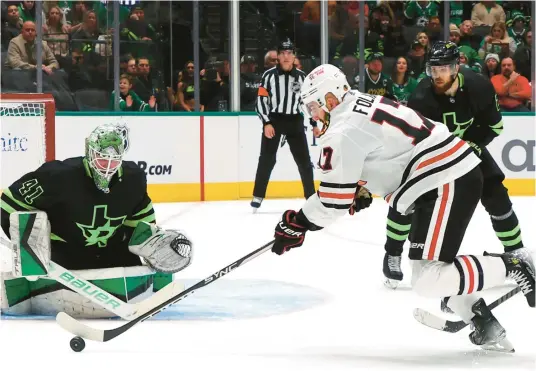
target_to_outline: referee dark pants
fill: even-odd
[[[315,193],[313,177],[313,166],[311,162],[306,134],[303,126],[304,120],[301,115],[285,115],[272,113],[270,116],[270,123],[274,126],[275,134],[273,138],[267,138],[264,134],[264,127],[262,135],[261,150],[256,175],[253,196],[256,197],[265,198],[267,186],[273,169],[276,162],[276,156],[282,135],[286,135],[286,139],[293,157],[297,165],[300,175],[304,191],[305,198],[308,198]]]

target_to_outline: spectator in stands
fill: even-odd
[[[462,51],[460,51],[460,60],[459,65],[460,63],[460,69],[469,69],[477,73],[481,73],[482,68],[480,63],[475,64],[472,58]]]
[[[184,70],[180,73],[179,80],[177,86],[177,92],[173,97],[173,95],[168,97],[173,103],[173,111],[182,111],[191,112],[195,110],[195,98],[194,75],[194,61],[188,61],[185,66]],[[204,110],[204,106],[200,105],[200,111],[203,112]],[[173,92],[170,90],[168,90],[168,94]]]
[[[422,44],[418,40],[414,40],[410,51],[408,54],[408,58],[410,62],[411,70],[411,75],[419,81],[421,80],[424,75],[425,71],[425,59],[426,53],[424,48]]]
[[[416,79],[411,76],[409,65],[408,67],[409,62],[407,58],[403,56],[399,56],[397,61],[393,68],[391,75],[391,79],[393,82],[393,93],[396,98],[401,104],[406,105],[408,100],[410,96],[417,86],[418,83]]]
[[[417,40],[422,47],[423,47],[425,54],[428,53],[428,52],[430,48],[430,41],[428,36],[426,32],[422,31],[424,32],[421,32],[417,33],[416,38],[416,42]]]
[[[359,60],[360,56],[359,31],[359,16],[353,15],[355,16],[350,16],[350,20],[342,43],[337,50],[334,59],[336,60],[348,55],[352,55]],[[366,33],[365,36],[365,49],[364,51],[365,59],[373,53],[381,53],[383,56],[383,50],[384,46],[383,41],[380,36],[376,32],[368,31],[368,19],[365,17],[365,24],[364,28]]]
[[[512,26],[508,27],[508,34],[515,42],[517,47],[525,43],[525,36],[528,30],[525,24],[525,17],[521,12],[517,11],[513,11],[511,21]]]
[[[451,1],[449,1],[450,9],[449,15],[450,23],[453,24],[458,27],[461,25],[464,19],[464,12],[463,1],[459,0]]]
[[[493,53],[490,53],[486,56],[484,66],[482,70],[482,74],[490,79],[494,76],[501,73],[500,60],[499,56],[498,55]]]
[[[428,36],[429,42],[429,43],[433,44],[438,41],[443,39],[442,29],[440,19],[438,16],[433,16],[429,18],[429,21],[425,27],[425,31]]]
[[[528,31],[525,35],[525,43],[518,47],[514,55],[514,61],[516,66],[516,70],[523,76],[528,80],[531,81],[531,63],[533,43],[533,35],[532,31]]]
[[[338,1],[334,12],[328,24],[330,40],[329,41],[329,55],[330,59],[334,56],[337,48],[344,38],[345,31],[349,18],[349,12],[346,5],[342,1]]]
[[[503,58],[514,55],[516,48],[516,44],[514,40],[508,36],[505,23],[503,22],[497,22],[491,27],[490,34],[485,37],[482,42],[479,49],[478,53],[480,58],[484,59],[486,54],[491,53],[499,54],[500,57]]]
[[[369,5],[363,2],[359,3],[361,2],[354,0],[348,0],[347,2],[341,1],[337,1],[337,5],[342,5],[347,14],[352,15],[359,15],[360,11],[360,4],[364,4],[364,13],[365,17],[369,17]],[[330,23],[331,22],[334,16],[334,14],[332,14],[330,19]],[[380,7],[381,4],[376,5]]]
[[[136,59],[134,58],[130,55],[128,55],[128,58],[126,68],[126,73],[132,77],[134,77],[133,78],[137,76],[138,72]]]
[[[56,6],[52,6],[48,8],[48,12],[46,20],[46,33],[42,36],[47,42],[47,44],[61,65],[61,59],[65,58],[68,54],[69,48],[69,35],[63,31],[64,29],[62,19],[64,18],[60,7]]]
[[[137,41],[142,40],[147,41],[151,41],[155,39],[155,29],[150,23],[146,22],[144,9],[140,6],[136,6],[132,8],[130,17],[126,20],[124,24],[121,28],[121,35],[124,40],[133,41]]]
[[[1,36],[2,44],[3,46],[7,46],[11,40],[13,38],[19,35],[22,29],[23,21],[20,19],[19,12],[17,5],[9,4],[7,7],[6,16],[5,14],[4,22],[2,22]]]
[[[408,44],[405,39],[403,29],[403,24],[402,24],[404,17],[399,17],[401,18],[396,17],[390,20],[388,26],[388,30],[386,38],[384,40],[384,53],[386,57],[395,57],[406,54],[408,50]]]
[[[405,16],[408,21],[408,24],[413,25],[420,26],[424,27],[429,21],[430,17],[434,16],[438,16],[438,12],[439,8],[436,1],[419,1],[411,0],[406,3],[406,7],[404,13]]]
[[[67,22],[71,27],[71,33],[73,33],[82,27],[83,22],[84,18],[84,14],[89,10],[88,1],[73,1],[71,11],[66,15]]]
[[[95,51],[95,43],[89,42],[83,42],[86,40],[97,41],[101,33],[98,27],[98,23],[96,14],[92,9],[83,14],[83,22],[80,27],[76,29],[72,35],[72,39],[75,43],[75,45],[82,44],[82,48],[83,52],[87,53]]]
[[[494,1],[482,1],[474,5],[471,15],[471,19],[475,26],[491,26],[498,22],[506,22],[506,16],[503,8]]]
[[[158,111],[164,111],[169,110],[169,103],[166,95],[167,89],[164,89],[164,85],[161,74],[151,70],[150,60],[146,57],[139,57],[137,65],[137,77],[132,80],[134,92],[145,102],[151,101],[151,97],[156,97],[156,101],[158,105]]]
[[[275,50],[270,50],[265,54],[264,61],[264,69],[265,71],[276,66],[278,64],[277,51]]]
[[[51,31],[48,31],[48,26],[47,22],[51,9],[55,7],[59,9],[60,20],[59,21],[62,27],[60,32],[67,34],[71,31],[71,27],[67,20],[65,13],[70,11],[69,4],[65,1],[52,1],[48,0],[43,2],[43,18],[44,26],[43,26],[45,33]]]
[[[240,78],[240,103],[241,111],[255,111],[258,94],[258,90],[260,85],[261,77],[256,71],[257,65],[255,58],[250,55],[244,55],[241,59],[240,69],[241,73]],[[294,63],[296,65],[295,60]]]
[[[472,20],[466,20],[461,23],[460,29],[460,41],[459,45],[465,45],[469,46],[476,51],[479,50],[482,39],[481,35],[473,34],[473,30],[474,26]]]
[[[393,88],[393,83],[389,76],[383,73],[383,55],[380,53],[371,53],[366,60],[367,64],[365,70],[365,84],[364,93],[383,96],[394,99]],[[358,88],[360,77],[355,78],[356,84],[353,88]]]
[[[33,70],[37,69],[36,62],[36,44],[35,46],[36,31],[35,24],[30,21],[26,21],[23,25],[22,30],[20,35],[13,38],[9,44],[6,66],[12,69]],[[54,70],[59,68],[59,65],[47,44],[43,40],[42,45],[42,70],[47,74],[53,74]]]
[[[121,111],[154,111],[156,104],[156,100],[154,96],[150,97],[148,104],[141,100],[139,96],[132,90],[132,85],[130,76],[124,74],[120,76],[119,86],[120,92],[119,103],[119,107]],[[111,95],[111,100],[110,109],[114,111],[115,103],[115,91],[113,91]]]
[[[310,0],[305,2],[300,16],[300,21],[305,25],[313,25],[320,26],[320,6],[321,2],[318,0]],[[328,0],[328,18],[334,13],[336,8],[337,2],[332,0]]]
[[[528,80],[515,71],[515,65],[512,58],[506,57],[501,62],[501,74],[496,75],[491,78],[491,81],[499,98],[499,104],[502,111],[509,112],[530,112],[526,104],[531,98],[531,87]]]
[[[68,73],[68,84],[71,91],[74,92],[85,89],[92,88],[93,84],[91,76],[86,64],[84,62],[84,55],[80,48],[74,48],[71,53],[71,63],[67,66],[64,67]]]
[[[21,1],[21,2],[18,8],[19,12],[19,15],[23,22],[30,21],[35,22],[36,18],[36,14],[35,1]]]
[[[480,73],[482,69],[482,62],[478,55],[477,51],[473,49],[468,45],[460,45],[461,39],[461,34],[460,29],[453,24],[450,24],[450,41],[451,41],[458,45],[460,52],[464,54],[467,58],[470,67],[476,72]]]
[[[228,80],[223,76],[222,69],[224,69],[224,62],[217,57],[211,57],[205,64],[204,74],[201,83],[201,104],[205,106],[205,111],[227,111],[227,104],[229,97],[229,89]]]

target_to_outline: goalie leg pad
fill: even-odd
[[[158,272],[167,273],[175,273],[184,269],[191,264],[193,253],[193,245],[189,238],[182,232],[177,230],[164,230],[155,225],[144,222],[140,222],[137,226],[129,242],[129,251],[143,258],[149,266]]]
[[[51,231],[49,221],[46,213],[42,211],[32,211],[30,212],[15,212],[10,215],[10,233],[12,245],[12,257],[13,261],[12,268],[12,272],[15,277],[33,277],[46,276],[49,262],[51,258],[50,235]]]

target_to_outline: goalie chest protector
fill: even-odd
[[[11,185],[1,196],[2,206],[1,222],[4,232],[9,236],[9,214],[14,211],[21,211],[38,209],[46,212],[51,225],[52,260],[68,269],[90,269],[140,265],[140,259],[128,251],[128,242],[134,228],[139,221],[155,222],[154,211],[146,190],[146,175],[134,162],[123,161],[121,168],[112,179],[109,193],[105,193],[97,189],[88,164],[82,156],[61,161],[52,161],[44,164],[36,170],[25,175]]]

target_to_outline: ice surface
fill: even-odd
[[[517,350],[515,354],[486,353],[468,342],[468,328],[457,334],[449,334],[424,327],[412,318],[412,308],[420,307],[439,313],[439,300],[420,298],[408,288],[411,277],[407,257],[403,257],[404,285],[394,292],[383,287],[381,273],[387,206],[382,200],[376,199],[370,208],[352,217],[346,216],[334,225],[320,232],[308,232],[304,246],[280,257],[268,252],[171,308],[177,319],[147,321],[108,343],[87,342],[85,352],[73,353],[68,344],[71,337],[52,321],[4,320],[0,322],[0,369],[5,370],[22,366],[44,370],[94,370],[98,368],[130,370],[271,370],[397,370],[402,369],[419,370],[532,370],[536,369],[535,341],[536,313],[520,294],[494,311]],[[253,215],[247,201],[167,204],[155,204],[158,221],[165,227],[183,229],[195,241],[194,264],[176,276],[188,285],[205,277],[271,240],[274,228],[283,210],[300,207],[304,200],[266,200],[257,214]],[[479,206],[465,238],[461,253],[501,252],[502,248],[494,234],[486,212]],[[535,216],[536,198],[514,197],[514,208],[520,220],[525,244],[536,248]],[[93,325],[105,328],[119,326],[119,321],[90,321]],[[501,288],[485,296],[493,299],[509,288]]]

